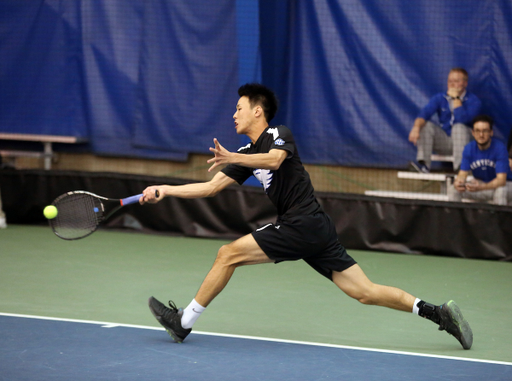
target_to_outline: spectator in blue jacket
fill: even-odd
[[[452,68],[448,76],[447,87],[447,93],[439,93],[432,97],[428,103],[420,112],[415,121],[408,140],[417,146],[417,161],[410,164],[419,172],[429,173],[431,165],[431,156],[433,152],[442,155],[453,155],[454,159],[453,166],[454,172],[459,169],[462,157],[462,152],[465,146],[471,139],[471,130],[469,126],[471,122],[480,112],[481,102],[476,96],[466,90],[468,83],[468,72],[462,68]],[[437,113],[437,122],[430,119]]]
[[[512,172],[509,164],[507,148],[505,144],[499,140],[493,138],[493,122],[492,118],[486,115],[479,115],[474,120],[472,133],[475,140],[466,145],[464,149],[460,170],[453,184],[449,189],[448,193],[450,201],[460,201],[464,198],[480,201],[489,201],[495,204],[501,205],[505,205],[512,200]],[[475,180],[467,181],[470,170]]]

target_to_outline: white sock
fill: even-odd
[[[415,314],[419,315],[419,307],[417,305],[421,300],[418,298],[416,298],[414,304],[412,313],[413,312]]]
[[[202,306],[194,299],[192,301],[184,310],[181,320],[182,327],[186,329],[192,328],[193,325],[202,313],[206,308]]]

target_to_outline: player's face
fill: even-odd
[[[447,85],[448,89],[454,89],[460,92],[461,93],[466,89],[467,85],[467,81],[463,73],[457,72],[450,72],[448,78]]]
[[[491,138],[493,135],[493,131],[487,122],[480,121],[474,124],[472,134],[480,148],[485,148],[490,144]]]
[[[253,108],[251,108],[250,103],[248,97],[244,96],[239,99],[236,107],[236,111],[233,116],[236,130],[238,134],[247,134],[255,121],[255,113]]]

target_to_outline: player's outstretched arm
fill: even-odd
[[[226,164],[236,164],[252,168],[266,169],[273,170],[277,170],[288,155],[287,151],[279,149],[272,149],[269,153],[255,154],[242,154],[230,152],[220,145],[217,139],[214,139],[215,148],[210,148],[210,151],[214,153],[214,157],[206,161],[209,163],[213,163],[209,170],[210,171],[219,165]]]
[[[156,203],[165,197],[172,196],[182,198],[195,198],[212,197],[228,186],[234,183],[236,181],[219,171],[210,181],[202,183],[194,183],[176,186],[164,185],[156,185],[148,187],[143,191],[143,195],[140,200],[140,204],[149,203]],[[159,197],[154,196],[157,189],[159,192]]]

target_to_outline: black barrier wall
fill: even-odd
[[[370,197],[350,194],[318,193],[317,197],[325,210],[335,222],[341,243],[348,249],[374,250],[403,253],[425,254],[512,261],[512,208],[483,204],[466,204]],[[276,219],[276,211],[262,189],[235,185],[226,189],[215,197],[204,199],[188,199],[168,198],[156,205],[131,205],[124,208],[107,222],[106,228],[122,228],[189,236],[232,239],[249,233],[258,227]],[[164,183],[174,185],[184,184],[186,181],[167,178],[104,173],[27,170],[27,171],[1,170],[0,183],[3,206],[8,223],[29,224],[45,223],[42,209],[61,194],[71,190],[86,190],[106,197],[121,198],[140,193],[148,185]]]

